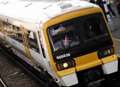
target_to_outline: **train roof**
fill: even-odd
[[[18,26],[22,26],[26,28],[33,29],[33,30],[41,28],[40,27],[41,23],[43,23],[50,19],[62,14],[78,9],[80,9],[92,7],[97,7],[97,6],[91,3],[83,1],[75,0],[65,0],[59,1],[53,0],[49,1],[51,0],[42,0],[44,1],[40,0],[0,0],[0,19],[4,21],[6,21],[14,25]]]

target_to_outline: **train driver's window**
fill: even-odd
[[[103,26],[104,24],[103,25],[104,21],[102,24],[102,19],[99,17],[93,16],[93,17],[86,19],[83,25],[84,25],[84,31],[85,29],[84,33],[85,31],[86,40],[90,41],[91,40],[95,40],[93,39],[101,37],[101,35],[105,34],[105,29],[104,31],[105,27]]]
[[[38,48],[37,38],[35,33],[31,31],[29,31],[28,39],[29,47],[33,50],[37,52],[39,52],[39,46]]]

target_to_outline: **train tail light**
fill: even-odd
[[[101,50],[98,51],[98,57],[101,58],[112,55],[113,53],[114,55],[114,51],[113,47],[111,48],[109,48]]]

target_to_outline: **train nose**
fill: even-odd
[[[114,54],[101,58],[99,58],[97,52],[94,52],[89,54],[76,58],[75,61],[75,66],[76,64],[75,68],[76,72],[77,72],[89,69],[99,66],[101,66],[101,68],[104,74],[110,74],[118,71],[118,60],[116,55]]]
[[[76,58],[75,61],[76,65],[75,69],[76,67],[76,72],[88,69],[102,64],[101,60],[98,58],[97,53],[98,52],[94,52],[89,54]]]
[[[95,52],[88,54],[77,58],[75,59],[76,67],[75,66],[76,71],[76,75],[78,80],[78,84],[82,86],[81,87],[85,85],[91,85],[91,82],[93,84],[94,83],[101,82],[103,79],[103,74],[101,66],[102,64],[101,60],[98,58],[97,52]]]

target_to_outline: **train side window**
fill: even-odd
[[[22,33],[19,27],[16,26],[8,23],[4,23],[4,34],[8,35],[8,36],[17,41],[21,43],[23,42],[22,35]]]
[[[39,52],[39,49],[37,39],[36,34],[33,32],[29,31],[28,39],[29,47],[33,50],[37,52]]]
[[[0,32],[3,32],[3,23],[4,22],[0,21]]]
[[[15,29],[15,35],[16,33],[15,37],[12,37],[19,42],[23,43],[21,42],[23,42],[22,32],[19,27],[13,26],[14,31]]]

